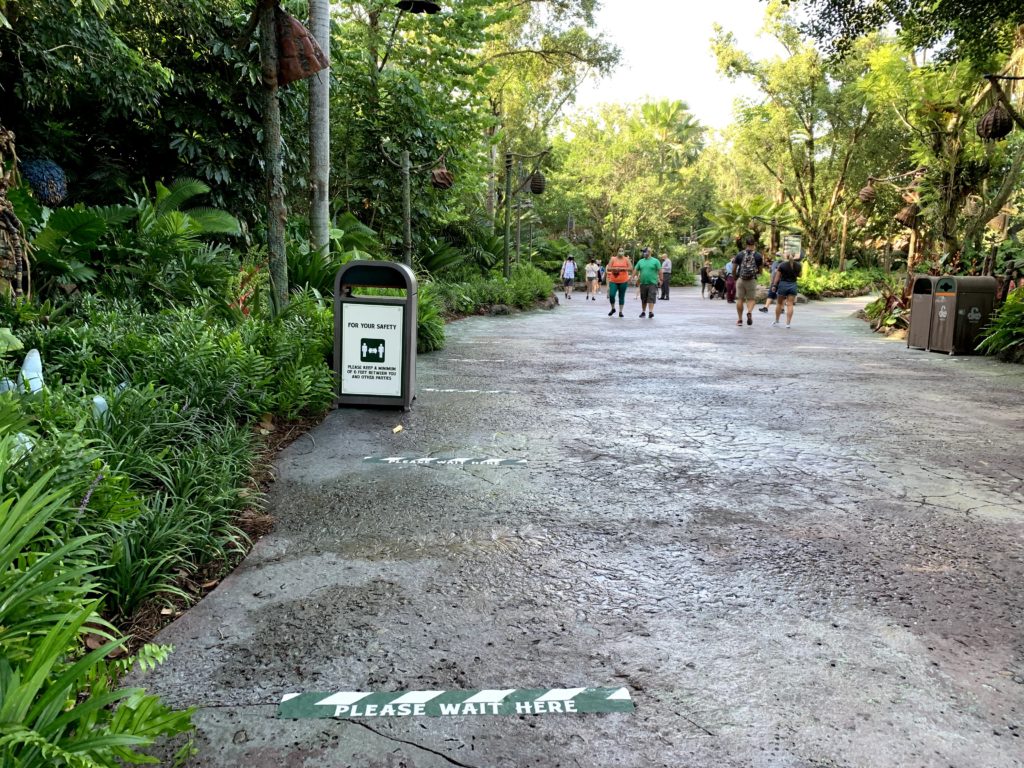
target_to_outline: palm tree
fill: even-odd
[[[665,177],[675,174],[684,166],[694,161],[699,150],[704,129],[688,110],[688,105],[681,100],[665,100],[644,103],[641,107],[641,121],[656,141],[658,154],[657,163],[659,185],[664,183]]]

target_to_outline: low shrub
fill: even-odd
[[[539,268],[524,263],[513,268],[509,280],[497,275],[456,283],[432,282],[434,293],[442,311],[451,316],[457,316],[477,313],[490,306],[504,305],[521,309],[527,309],[550,296],[554,288],[554,280]]]
[[[994,355],[1011,362],[1024,362],[1024,287],[1012,291],[987,328],[978,349],[987,354]]]
[[[875,283],[880,296],[867,305],[864,311],[874,330],[888,332],[909,328],[909,306],[904,293],[905,281],[900,275],[887,275]]]
[[[853,270],[841,271],[824,268],[805,263],[798,284],[799,291],[809,299],[865,295],[872,292],[879,280],[883,278],[883,273],[876,270]]]
[[[134,663],[146,668],[162,661],[171,649],[147,645],[134,656],[117,659],[126,640],[97,614],[101,605],[95,575],[100,569],[96,535],[72,535],[68,524],[77,511],[69,493],[54,483],[55,468],[24,441],[36,442],[40,438],[20,414],[11,394],[0,396],[0,484],[0,692],[0,752],[3,764],[31,768],[66,765],[114,768],[128,763],[153,762],[139,752],[158,738],[173,736],[191,730],[191,711],[175,712],[140,689],[120,688],[118,680]],[[30,463],[37,478],[26,488],[11,470]]]

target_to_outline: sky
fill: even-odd
[[[759,36],[766,4],[760,0],[604,0],[596,18],[598,29],[622,50],[621,64],[610,77],[600,80],[592,78],[578,90],[576,109],[591,107],[602,102],[624,103],[642,101],[646,97],[685,100],[700,123],[720,130],[731,122],[733,101],[740,95],[753,95],[757,92],[748,84],[730,82],[718,74],[710,46],[713,24],[717,22],[735,34],[741,47],[758,58],[781,53],[781,48],[771,38]]]

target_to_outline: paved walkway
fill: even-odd
[[[1024,370],[996,362],[917,352],[873,334],[851,315],[862,299],[798,306],[793,330],[773,329],[759,312],[752,327],[736,328],[733,307],[678,288],[648,321],[631,295],[627,318],[607,318],[607,304],[576,297],[554,311],[461,321],[449,327],[449,347],[419,361],[421,395],[412,412],[340,410],[281,455],[270,506],[279,526],[215,592],[161,635],[177,652],[145,682],[175,704],[200,706],[197,766],[565,767],[914,766],[1007,768],[1024,764]],[[276,720],[276,704],[284,694],[306,691],[385,691],[574,687],[626,687],[638,706],[631,714]],[[391,465],[364,462],[366,456],[525,459],[525,466]]]

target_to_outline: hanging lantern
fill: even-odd
[[[875,201],[877,196],[877,192],[873,185],[873,182],[869,181],[867,185],[862,188],[858,193],[858,197],[862,203],[868,206],[872,205]]]
[[[987,227],[994,232],[1005,232],[1009,225],[1010,218],[1008,213],[1002,211],[987,223]]]
[[[992,107],[979,121],[975,131],[984,141],[996,141],[1006,138],[1013,129],[1013,119],[1002,103],[997,102]]]
[[[442,190],[448,190],[454,185],[454,179],[453,175],[446,167],[444,158],[442,157],[438,167],[432,170],[431,175],[431,184],[436,188]]]
[[[543,174],[538,170],[531,173],[529,186],[531,193],[536,195],[543,194],[546,188],[546,180]]]
[[[915,204],[910,204],[901,209],[894,217],[897,222],[908,228],[912,228],[916,225],[920,210],[919,206]]]
[[[329,66],[329,62],[313,35],[296,19],[278,6],[275,11],[278,45],[278,85],[283,86],[295,81],[308,78]]]
[[[400,0],[394,5],[401,10],[416,14],[435,14],[441,11],[440,5],[429,0]]]

